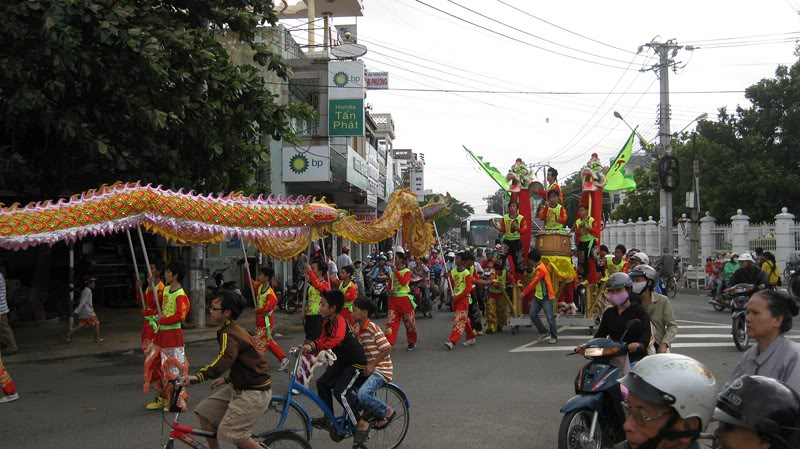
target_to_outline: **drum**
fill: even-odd
[[[532,181],[529,186],[529,190],[535,193],[538,193],[544,190],[544,187],[542,183],[538,181]]]
[[[542,256],[561,256],[572,257],[572,246],[569,234],[544,232],[546,233],[539,233],[536,238],[536,248]]]

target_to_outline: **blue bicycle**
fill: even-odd
[[[301,358],[296,348],[289,352],[295,361],[286,395],[274,395],[265,416],[265,427],[271,429],[288,430],[303,435],[310,443],[312,436],[313,427],[311,417],[303,405],[294,398],[292,392],[307,398],[321,410],[331,425],[329,432],[332,440],[338,442],[353,436],[354,426],[344,411],[338,416],[321,400],[317,394],[298,382],[296,375]],[[369,437],[364,446],[370,449],[394,449],[400,446],[408,431],[410,420],[409,410],[410,404],[405,394],[399,386],[390,383],[377,391],[377,397],[391,407],[396,414],[389,424],[382,427],[375,426],[381,418],[369,418]]]

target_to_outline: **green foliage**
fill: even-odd
[[[483,200],[487,202],[486,213],[492,213],[502,215],[504,214],[504,207],[507,200],[507,196],[506,191],[502,189],[499,189],[491,195],[483,198]]]
[[[286,79],[289,70],[274,52],[254,41],[257,25],[277,23],[269,0],[156,1],[148,0],[30,0],[0,4],[0,14],[4,19],[0,40],[5,43],[0,49],[0,182],[5,188],[40,199],[70,193],[118,180],[138,180],[209,192],[240,189],[252,183],[259,161],[269,161],[268,138],[294,138],[288,121],[293,117],[307,116],[309,108],[278,105],[255,65],[234,65],[214,35],[222,30],[234,33],[255,51],[254,62]]]
[[[466,203],[460,201],[455,198],[452,198],[450,206],[450,211],[448,214],[434,220],[438,229],[440,236],[452,229],[459,229],[461,220],[467,218],[475,213],[473,207]],[[424,201],[425,203],[434,195],[425,195]]]
[[[800,99],[800,62],[790,67],[781,66],[776,70],[774,78],[764,79],[746,89],[745,96],[752,106],[746,108],[738,107],[734,114],[721,107],[715,121],[704,121],[698,125],[696,132],[682,135],[672,141],[673,155],[678,159],[680,168],[680,185],[673,195],[673,214],[676,220],[684,213],[689,216],[690,212],[685,206],[686,192],[692,191],[692,163],[696,156],[700,166],[700,201],[703,215],[707,210],[720,222],[727,222],[740,208],[751,218],[751,222],[771,222],[782,207],[788,207],[792,213],[800,213],[796,206],[800,203]],[[644,172],[636,177],[638,190],[625,198],[624,204],[615,210],[611,217],[624,219],[653,216],[658,220],[658,182],[649,183],[649,172]]]
[[[646,221],[650,215],[657,219],[659,212],[659,187],[657,182],[651,182],[651,174],[649,169],[640,168],[634,172],[634,176],[637,186],[636,191],[625,194],[624,200],[621,205],[614,209],[609,218],[615,220],[625,220],[632,219],[635,221],[640,217]]]

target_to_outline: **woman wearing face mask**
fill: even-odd
[[[628,344],[629,357],[631,362],[640,360],[647,355],[647,350],[651,337],[651,328],[649,318],[642,305],[630,302],[632,282],[627,273],[616,273],[610,276],[606,284],[609,299],[613,305],[603,313],[600,325],[594,337],[599,338],[609,338],[616,341],[623,341]],[[626,331],[626,326],[628,322],[638,318],[639,323]]]
[[[639,265],[628,273],[632,283],[632,291],[640,296],[641,302],[651,321],[655,343],[655,351],[659,353],[667,353],[677,335],[678,327],[670,301],[666,296],[654,292],[657,276],[656,269],[648,265]]]

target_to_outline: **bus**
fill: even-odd
[[[502,219],[502,215],[492,214],[481,214],[477,215],[473,215],[461,221],[460,237],[460,241],[463,247],[485,247],[494,246],[495,239],[499,237],[499,232],[491,222],[496,219]]]

